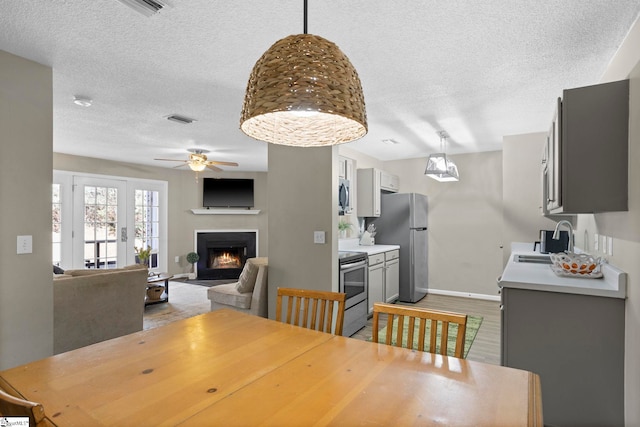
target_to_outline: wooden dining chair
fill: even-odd
[[[276,320],[290,324],[324,332],[332,333],[332,326],[335,313],[335,327],[333,331],[334,335],[342,335],[345,309],[346,293],[342,293],[304,289],[286,288],[277,288]],[[283,304],[286,304],[286,319],[282,319],[283,309]]]
[[[449,332],[449,324],[457,324],[458,326],[454,352],[454,356],[463,359],[467,319],[467,315],[463,314],[398,305],[379,303],[374,303],[373,312],[373,342],[378,342],[380,313],[387,314],[386,332],[384,344],[392,345],[414,349],[416,329],[416,320],[418,328],[417,332],[418,336],[417,350],[437,353],[437,333],[440,329],[440,339],[439,354],[447,355]],[[425,338],[427,329],[429,325],[429,332],[428,349],[425,349]],[[393,344],[394,322],[397,317],[397,323],[395,339]],[[403,346],[405,331],[407,326],[406,341]],[[409,322],[404,322],[406,317]]]
[[[7,416],[13,416],[28,417],[30,426],[42,427],[51,425],[45,417],[44,409],[42,405],[38,403],[29,401],[13,395],[0,388],[0,417]]]

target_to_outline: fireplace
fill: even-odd
[[[256,250],[257,232],[253,231],[198,231],[196,234],[196,245],[199,258],[196,271],[198,279],[208,280],[225,279],[238,279],[247,259],[256,256]]]

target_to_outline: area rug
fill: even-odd
[[[467,316],[467,323],[463,358],[466,358],[470,348],[476,336],[483,319],[481,316]],[[458,326],[457,324],[449,324],[448,341],[447,352],[449,356],[453,356],[454,352]],[[392,327],[392,345],[396,344],[397,327],[399,318],[395,316]],[[405,318],[403,330],[403,346],[406,347],[408,332],[408,323],[409,319]],[[379,331],[378,342],[385,343],[387,326],[385,326]],[[414,348],[418,348],[418,336],[419,324],[416,320],[414,331]],[[436,351],[439,354],[441,330],[441,324],[438,324]],[[428,349],[429,345],[428,339],[430,332],[430,321],[426,328],[425,345]]]

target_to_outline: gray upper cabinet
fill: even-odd
[[[543,205],[545,214],[568,214],[591,213],[628,210],[628,158],[629,80],[614,82],[573,89],[563,90],[563,98],[559,99],[556,111],[549,132],[543,158]]]

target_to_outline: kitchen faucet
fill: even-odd
[[[574,252],[574,243],[573,226],[568,220],[562,220],[557,223],[552,237],[555,241],[560,239],[560,232],[559,230],[561,225],[566,225],[569,230],[569,239],[567,251],[570,252]]]

